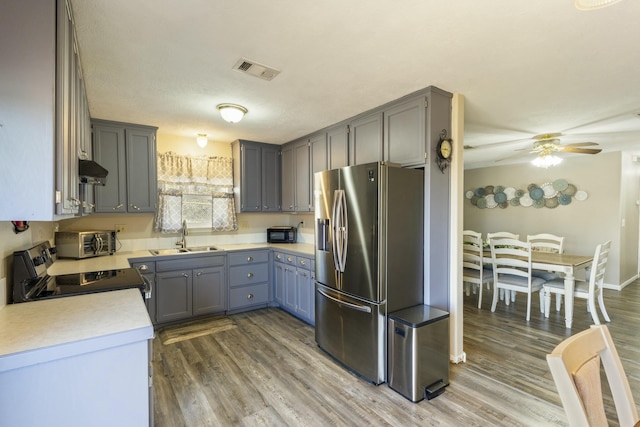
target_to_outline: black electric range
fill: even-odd
[[[132,288],[139,288],[144,297],[148,298],[151,292],[150,285],[141,275],[137,269],[132,268],[78,273],[53,276],[47,274],[47,270],[56,260],[56,248],[50,246],[49,242],[45,241],[27,249],[14,252],[13,263],[14,267],[13,274],[12,288],[13,303],[32,301],[76,295]]]

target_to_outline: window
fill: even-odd
[[[211,229],[213,231],[237,231],[237,222],[235,212],[233,193],[233,162],[232,158],[216,157],[179,155],[172,152],[158,154],[158,171],[159,207],[154,226],[155,231],[166,233],[172,233],[180,231],[183,221],[187,221],[189,228]]]

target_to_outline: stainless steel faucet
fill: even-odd
[[[181,233],[181,240],[175,243],[177,244],[175,245],[182,247],[180,248],[186,249],[187,247],[186,236],[188,233],[187,224],[186,220],[183,220],[182,224]]]

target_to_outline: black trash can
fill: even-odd
[[[430,399],[441,394],[449,383],[449,313],[445,311],[426,305],[419,305],[388,314],[388,386],[412,401],[417,402],[425,398]]]

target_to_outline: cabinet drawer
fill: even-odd
[[[158,261],[156,264],[156,271],[167,271],[187,269],[205,268],[209,267],[224,266],[225,262],[225,256],[223,255],[216,256],[194,257],[185,254],[182,258],[163,261]]]
[[[268,249],[263,251],[247,251],[235,253],[230,253],[228,256],[230,266],[248,264],[259,263],[264,262],[268,262],[269,258],[269,253]]]
[[[309,258],[303,257],[296,257],[297,259],[297,267],[300,268],[308,270],[313,270],[314,268],[314,260]]]
[[[297,257],[293,255],[287,253],[281,252],[275,252],[274,259],[276,262],[280,262],[292,265],[296,265],[297,261],[296,260]]]
[[[231,287],[251,284],[255,284],[263,282],[268,282],[269,278],[269,266],[266,262],[261,264],[236,266],[229,268],[230,282]]]
[[[268,284],[260,284],[258,285],[247,286],[234,288],[230,290],[229,305],[230,310],[248,306],[268,303]]]

